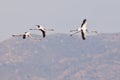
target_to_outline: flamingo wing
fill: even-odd
[[[26,39],[26,35],[24,33],[23,38],[24,39]]]
[[[87,20],[85,19],[84,19],[81,25],[81,27],[83,27]]]
[[[81,30],[82,39],[85,40],[86,39],[85,36],[85,32],[84,34],[83,30]]]
[[[43,34],[43,38],[45,38],[46,34],[44,30],[41,30],[42,34]]]

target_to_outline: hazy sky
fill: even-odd
[[[88,22],[88,26],[87,24],[89,30],[95,29],[98,30],[99,33],[115,33],[120,32],[120,0],[0,0],[0,41],[4,39],[10,38],[12,34],[17,33],[22,33],[26,31],[30,31],[27,29],[32,28],[34,28],[36,24],[39,24],[44,26],[47,28],[54,28],[55,30],[56,31],[52,33],[69,33],[69,30],[80,26],[83,19],[86,18]],[[30,32],[33,33],[35,32]]]

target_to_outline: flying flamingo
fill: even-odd
[[[46,36],[46,31],[54,31],[54,29],[45,29],[43,26],[39,25],[35,25],[38,27],[35,29],[28,29],[31,30],[38,30],[42,32],[43,36],[44,39]]]
[[[74,33],[70,35],[73,36],[73,35],[78,33],[81,32],[82,39],[85,40],[86,38],[86,32],[88,32],[87,27],[87,19],[84,19],[81,25],[82,26],[75,30],[70,30],[70,32],[77,31]],[[93,32],[98,33],[96,32],[98,31],[93,30],[95,31],[90,31]]]
[[[70,32],[77,31],[75,33],[71,34],[71,36],[77,33],[81,32],[82,38],[84,41],[86,38],[86,30],[88,32],[86,25],[87,25],[87,21],[88,20],[84,19],[81,25],[81,27],[79,27],[79,28],[75,30],[71,30]]]
[[[29,32],[25,32],[24,34],[15,34],[11,36],[15,37],[22,36],[23,39],[25,39],[29,37],[32,37]]]

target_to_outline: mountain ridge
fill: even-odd
[[[29,38],[24,40],[21,38],[10,38],[0,43],[0,78],[3,80],[82,80],[114,80],[119,80],[120,78],[119,76],[120,72],[120,58],[119,60],[120,54],[120,42],[119,44],[120,37],[120,33],[115,33],[117,34],[100,34],[91,36],[87,36],[86,40],[82,40],[81,35],[76,35],[72,37],[67,34],[56,34],[48,35],[46,38],[39,41],[38,40],[30,39]],[[39,38],[42,36],[36,35],[35,36],[35,37]]]

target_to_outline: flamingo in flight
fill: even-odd
[[[86,32],[88,32],[86,25],[87,25],[87,21],[88,20],[84,19],[81,25],[82,26],[75,30],[70,30],[70,32],[77,31],[75,33],[71,34],[71,36],[77,33],[81,32],[82,38],[84,41],[86,38]]]
[[[46,31],[54,31],[54,29],[45,29],[43,26],[39,25],[35,25],[38,27],[35,29],[28,29],[31,30],[38,30],[42,32],[43,38],[47,37],[46,36]]]
[[[86,32],[88,32],[87,27],[87,19],[84,19],[81,25],[82,26],[75,30],[70,30],[70,32],[77,31],[74,33],[70,35],[73,36],[73,35],[78,33],[81,32],[82,39],[85,40],[86,38]],[[96,33],[97,33],[97,31],[93,30],[95,31],[90,31]]]
[[[29,37],[32,37],[29,32],[25,32],[24,34],[16,34],[11,36],[15,37],[22,36],[23,39],[25,39]]]

